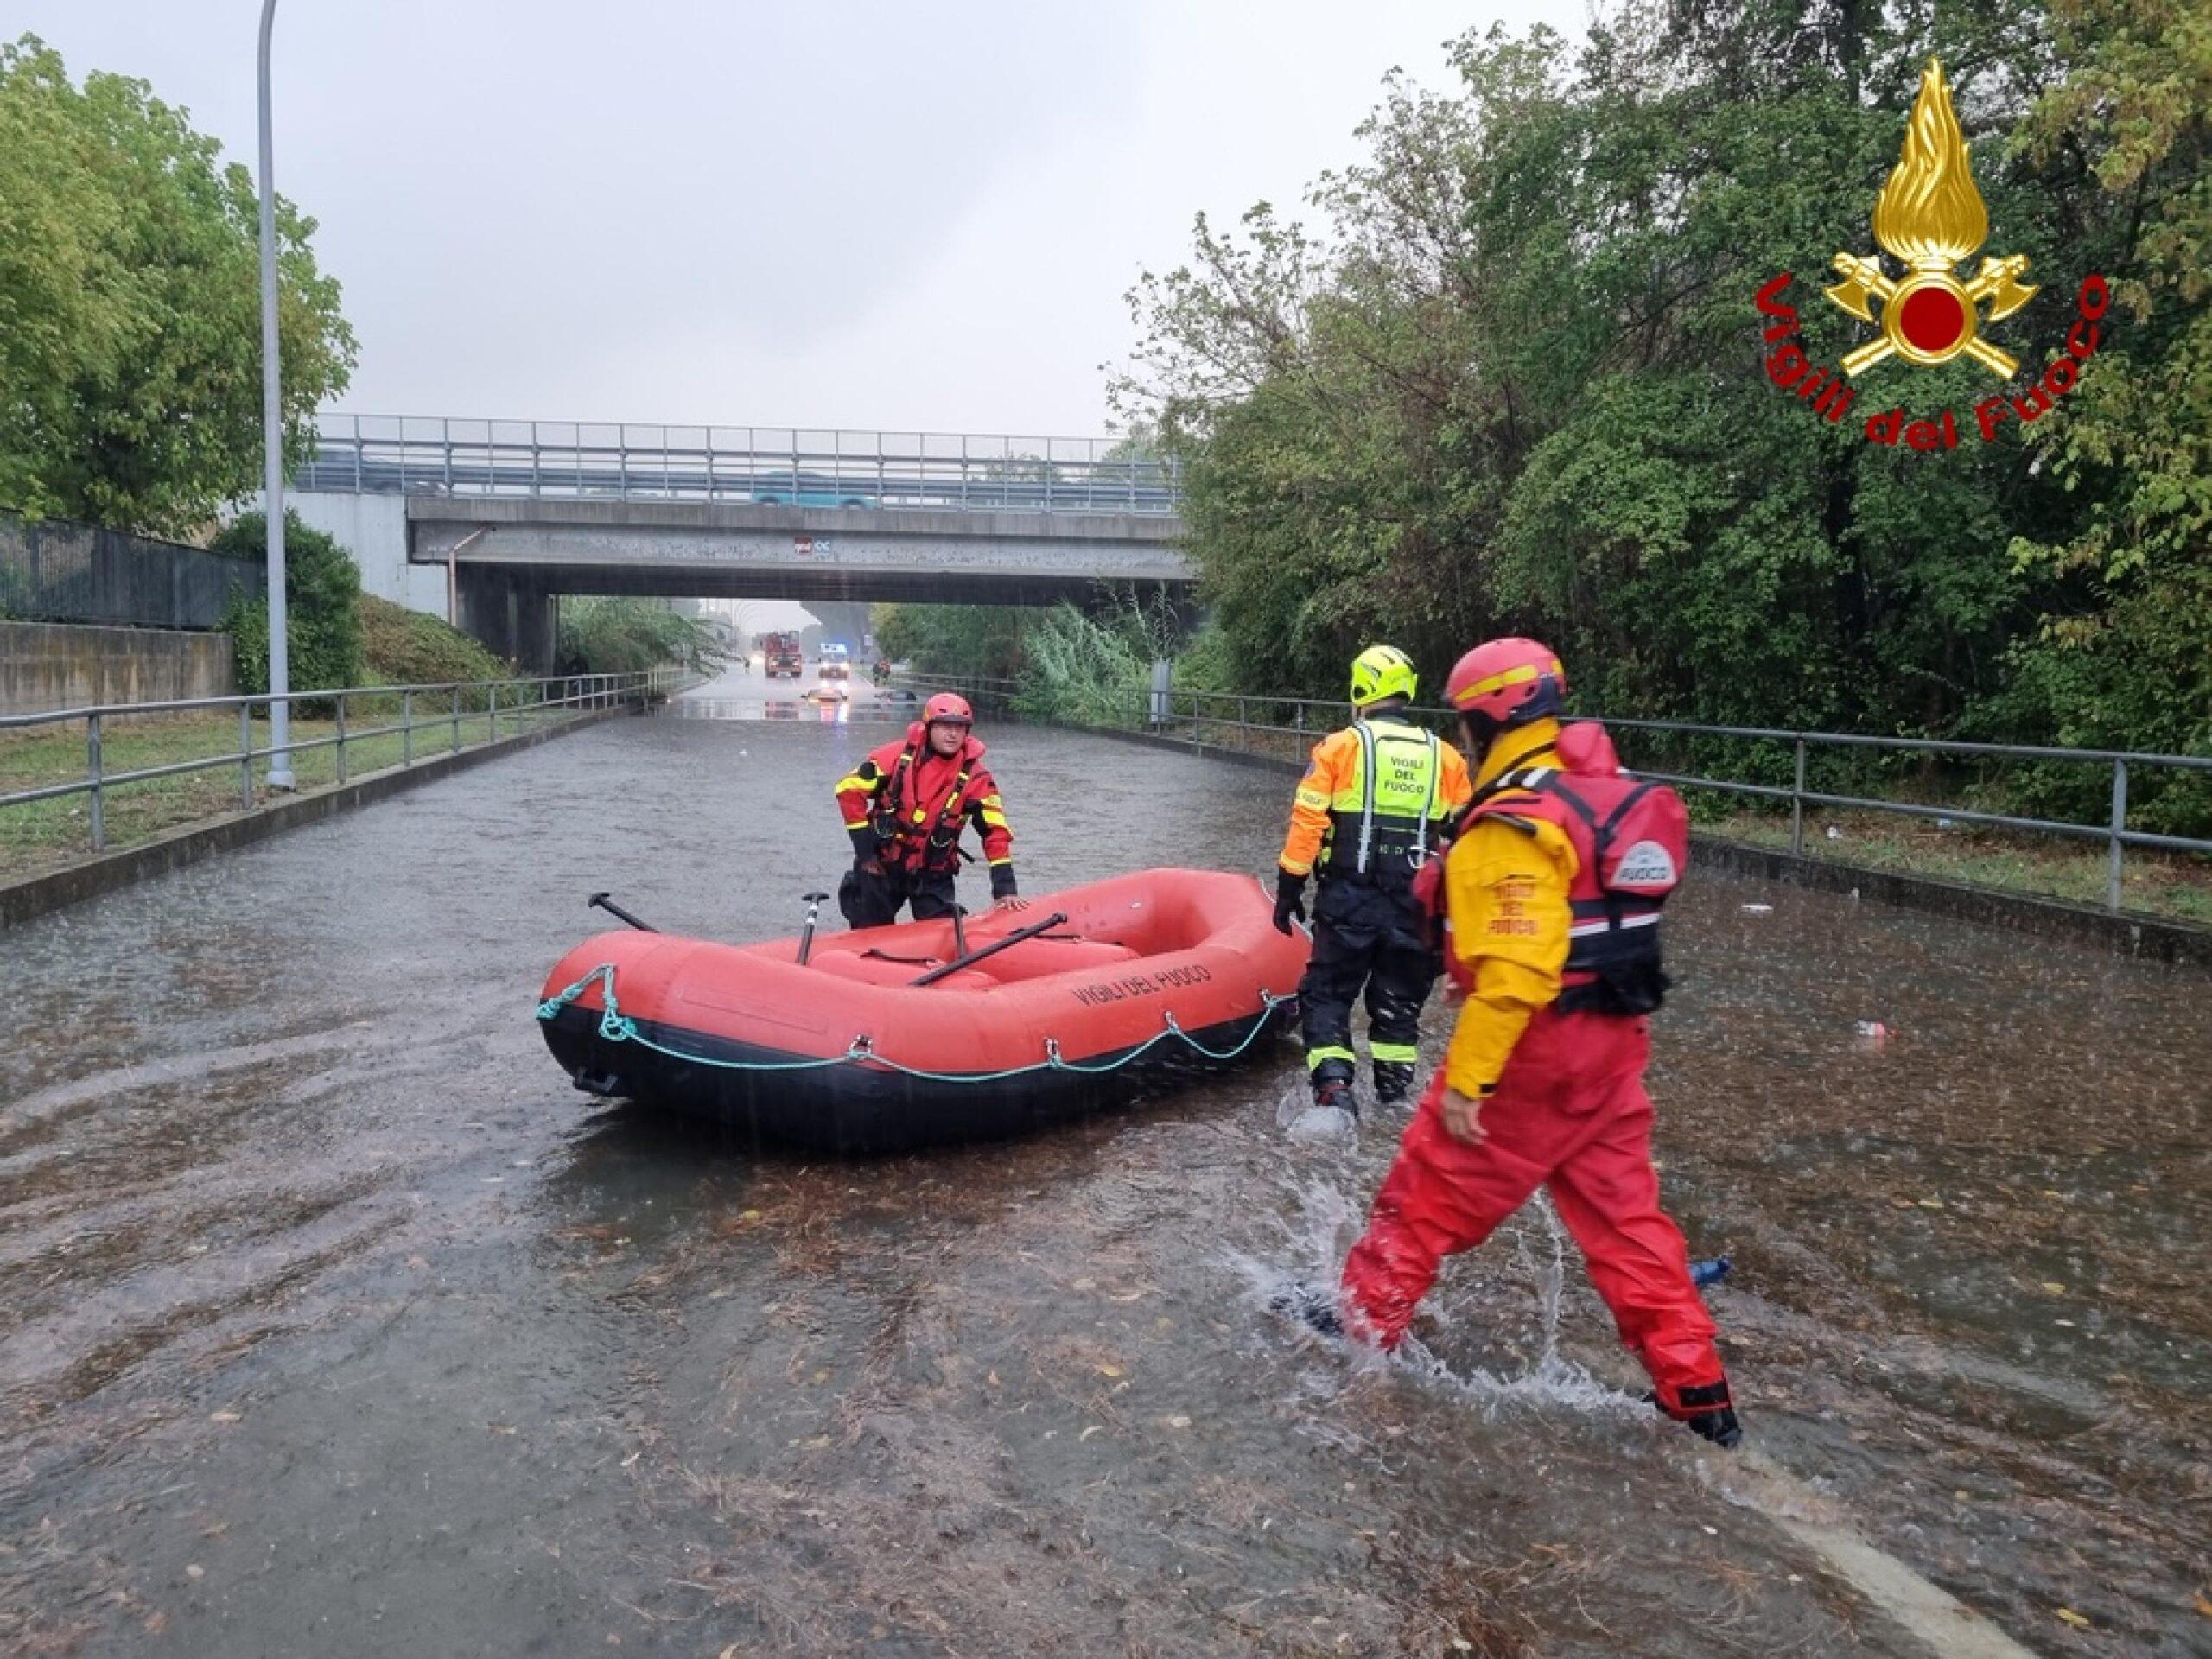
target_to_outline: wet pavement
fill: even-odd
[[[1803,1484],[1788,1488],[1653,1420],[1571,1251],[1540,1207],[1448,1268],[1408,1357],[1355,1364],[1271,1318],[1266,1294],[1340,1255],[1390,1153],[1390,1127],[1373,1116],[1354,1147],[1290,1145],[1277,1122],[1301,1087],[1294,1046],[1204,1085],[1029,1142],[858,1164],[812,1163],[579,1096],[549,1060],[531,1014],[545,967],[597,923],[581,899],[603,887],[662,927],[741,939],[795,931],[800,892],[833,884],[844,855],[830,786],[888,727],[864,682],[828,710],[738,674],[667,716],[612,723],[1,935],[18,1022],[0,1096],[0,1653],[157,1654],[1922,1655],[1930,1649],[1808,1551],[1787,1523],[1839,1517],[2041,1653],[2202,1654],[2210,1632],[2206,1128],[2212,1009],[2202,977],[1834,898],[1700,875],[1669,927],[1679,990],[1657,1025],[1662,1179],[1698,1249],[1737,1257],[1714,1304],[1754,1444]],[[1147,863],[1265,869],[1287,803],[1277,775],[1099,739],[987,728],[1031,894]]]

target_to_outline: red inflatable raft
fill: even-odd
[[[739,947],[639,930],[605,933],[583,942],[551,970],[539,1012],[549,1048],[580,1088],[709,1117],[761,1138],[838,1151],[875,1151],[1012,1135],[1128,1097],[1141,1077],[1176,1068],[1224,1064],[1248,1052],[1295,988],[1307,959],[1307,940],[1274,930],[1270,895],[1250,876],[1157,869],[1082,887],[966,923],[963,953],[950,919],[816,936],[804,962],[795,938]]]

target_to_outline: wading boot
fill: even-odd
[[[1676,1405],[1669,1406],[1656,1392],[1646,1395],[1647,1401],[1706,1440],[1723,1447],[1735,1447],[1742,1440],[1742,1429],[1732,1408],[1728,1384],[1725,1379],[1713,1384],[1679,1389]]]
[[[1268,1304],[1271,1312],[1302,1323],[1320,1336],[1334,1340],[1340,1338],[1345,1334],[1333,1291],[1302,1281],[1274,1293]]]
[[[1411,1064],[1395,1062],[1375,1062],[1372,1065],[1373,1085],[1377,1103],[1402,1110],[1410,1099],[1415,1069]]]

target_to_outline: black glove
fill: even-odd
[[[990,868],[992,896],[994,901],[1016,897],[1018,893],[1016,880],[1013,867],[1009,864],[993,865]]]
[[[1304,896],[1307,877],[1279,868],[1274,918],[1274,926],[1287,936],[1293,932],[1292,917],[1303,920],[1306,916]]]

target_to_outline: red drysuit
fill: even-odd
[[[1354,1331],[1387,1348],[1396,1344],[1444,1256],[1474,1248],[1543,1185],[1575,1239],[1625,1344],[1651,1374],[1662,1409],[1687,1420],[1727,1406],[1726,1378],[1713,1343],[1716,1328],[1690,1279],[1683,1236],[1662,1210],[1650,1152],[1652,1108],[1641,1078],[1649,1053],[1646,1018],[1588,1009],[1593,976],[1576,967],[1590,922],[1599,904],[1590,827],[1544,785],[1618,773],[1610,743],[1595,726],[1541,720],[1501,734],[1477,780],[1477,810],[1448,852],[1443,885],[1448,899],[1447,967],[1467,995],[1448,1058],[1423,1097],[1343,1274],[1343,1305]],[[1447,1086],[1480,1101],[1481,1144],[1465,1145],[1447,1132],[1440,1107]]]

